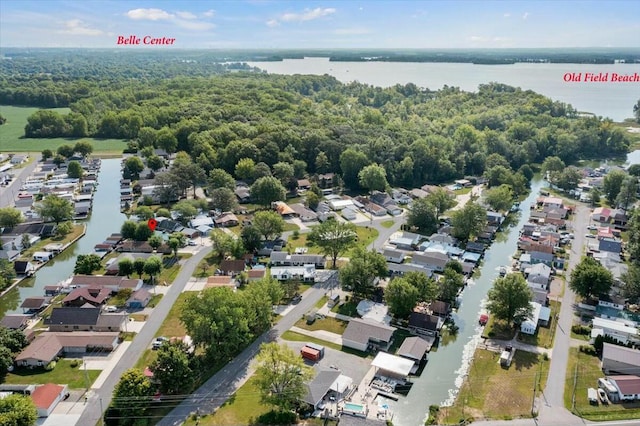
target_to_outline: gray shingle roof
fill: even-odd
[[[380,341],[389,342],[393,334],[396,329],[393,327],[367,320],[356,318],[350,320],[348,325],[343,334],[343,338],[352,341],[360,343],[368,343],[370,338],[374,338]]]

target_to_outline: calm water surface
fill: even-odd
[[[328,58],[306,58],[304,59],[290,59],[279,62],[250,62],[249,64],[275,74],[302,74],[331,75],[343,82],[357,81],[375,86],[388,87],[398,84],[414,83],[418,86],[436,90],[441,88],[445,85],[458,87],[466,91],[476,91],[479,85],[491,82],[498,82],[525,89],[529,89],[556,100],[571,104],[576,109],[620,121],[633,116],[633,107],[640,98],[640,83],[588,82],[565,82],[562,77],[567,73],[583,73],[596,73],[640,74],[640,64],[587,65],[575,64],[537,64],[519,63],[511,65],[478,65],[463,63],[411,63],[389,62],[330,62]]]
[[[44,295],[44,286],[56,284],[72,275],[77,255],[91,253],[95,245],[100,243],[113,232],[119,232],[122,224],[127,217],[120,212],[119,200],[120,188],[119,183],[121,176],[120,159],[104,159],[102,163],[98,179],[99,184],[93,198],[93,208],[91,218],[84,222],[87,226],[87,231],[85,236],[51,261],[37,272],[34,278],[22,281],[20,285],[12,290],[0,300],[0,317],[7,313],[23,313],[19,307],[23,300],[28,297]]]

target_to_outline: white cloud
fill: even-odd
[[[303,13],[286,13],[281,15],[280,20],[286,22],[301,22],[313,20],[336,13],[336,8],[316,8],[314,9],[305,9]]]
[[[215,10],[211,9],[201,14],[205,17],[210,18],[215,16]]]
[[[176,20],[176,25],[183,28],[191,30],[202,31],[211,29],[216,28],[214,24],[207,22],[198,21],[190,20]]]
[[[102,35],[103,31],[97,29],[91,28],[85,23],[78,19],[74,19],[63,22],[65,28],[58,31],[59,33],[76,35],[95,36]]]
[[[484,37],[480,36],[471,36],[469,39],[470,41],[475,42],[484,42],[488,40]]]
[[[174,19],[174,15],[171,14],[164,10],[155,8],[143,9],[145,8],[139,8],[137,9],[133,9],[127,12],[126,16],[134,20],[149,20],[153,21]]]
[[[197,17],[193,13],[185,11],[179,11],[174,13],[180,18],[188,20],[196,19]]]
[[[526,20],[528,18],[529,14],[529,12],[525,12],[522,17],[523,20]]]
[[[266,25],[269,27],[273,28],[279,26],[280,24],[276,19],[272,19],[268,21],[267,20]]]
[[[512,15],[510,13],[504,13],[504,18],[508,18]]]

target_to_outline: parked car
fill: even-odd
[[[193,239],[189,239],[187,243],[188,243],[189,246],[196,246],[198,245],[197,241]]]
[[[585,234],[585,237],[588,238],[596,238],[596,235],[592,234]]]
[[[162,336],[158,337],[152,342],[152,349],[155,350],[159,349],[162,345],[165,342],[170,340],[166,337]]]

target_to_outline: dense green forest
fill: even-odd
[[[368,164],[376,163],[384,166],[390,184],[409,186],[441,182],[468,175],[490,175],[496,183],[520,181],[529,174],[526,164],[541,163],[547,156],[557,156],[568,164],[580,159],[622,154],[628,150],[629,141],[623,131],[611,122],[594,117],[578,117],[572,107],[532,92],[496,83],[481,85],[476,93],[464,92],[452,86],[433,91],[408,84],[383,89],[360,83],[344,84],[329,76],[290,76],[268,75],[241,65],[204,64],[166,55],[156,58],[150,52],[124,56],[89,51],[86,56],[52,57],[34,55],[0,62],[0,103],[36,106],[69,106],[73,112],[65,116],[52,111],[41,110],[29,117],[25,135],[35,137],[86,136],[129,139],[131,150],[152,146],[172,152],[185,151],[207,172],[219,167],[234,175],[239,160],[250,158],[261,172],[283,162],[293,165],[295,177],[322,172],[339,172],[348,187],[358,187],[357,173]]]

